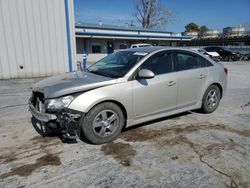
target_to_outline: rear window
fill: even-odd
[[[180,71],[185,70],[193,69],[197,68],[201,68],[200,67],[197,57],[193,55],[184,53],[177,53],[178,70]]]
[[[199,63],[201,67],[206,67],[213,66],[213,64],[204,58],[203,57],[199,57]]]

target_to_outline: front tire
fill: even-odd
[[[204,94],[202,101],[202,105],[201,110],[203,113],[210,113],[214,112],[217,108],[220,102],[221,96],[221,92],[219,88],[215,85],[210,85],[212,86],[209,86]]]
[[[119,136],[120,133],[123,127],[125,122],[123,113],[120,108],[120,107],[113,103],[109,102],[105,102],[100,104],[99,104],[91,109],[82,119],[80,124],[83,134],[84,137],[89,141],[94,144],[101,144],[106,143],[112,141]]]

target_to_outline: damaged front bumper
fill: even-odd
[[[58,110],[48,111],[44,108],[43,102],[38,98],[31,97],[29,101],[29,109],[34,118],[42,122],[43,126],[46,126],[51,129],[60,130],[61,133],[67,138],[71,139],[75,139],[77,135],[79,132],[79,123],[80,119],[84,116],[84,113],[76,111],[66,108]]]
[[[31,102],[29,102],[29,109],[32,115],[38,120],[44,122],[48,122],[52,120],[56,120],[57,118],[57,116],[53,114],[45,113],[43,113],[37,110]]]

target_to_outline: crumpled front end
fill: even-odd
[[[33,91],[32,95],[29,101],[29,109],[34,118],[40,122],[49,129],[53,131],[54,130],[60,131],[66,138],[70,138],[71,139],[76,138],[77,134],[79,131],[79,122],[84,113],[72,110],[67,108],[57,109],[47,109],[46,104],[46,99],[44,98],[44,94],[40,92],[35,92]]]

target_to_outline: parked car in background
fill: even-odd
[[[207,52],[205,49],[201,48],[192,48],[193,50],[199,52],[208,57],[212,59],[217,62],[221,60],[223,58],[216,52]]]
[[[139,44],[132,44],[131,47],[132,48],[147,47],[152,47],[152,45],[150,44],[143,43]]]
[[[205,113],[211,113],[216,110],[226,89],[227,83],[227,69],[221,64],[215,62],[197,52],[186,49],[159,47],[150,47],[148,48],[132,48],[124,50],[111,54],[88,68],[87,71],[80,71],[72,72],[48,78],[34,85],[32,91],[32,96],[29,102],[29,107],[32,114],[37,120],[41,121],[45,131],[49,129],[59,129],[70,138],[76,134],[83,135],[86,139],[95,144],[100,144],[112,141],[118,136],[123,128],[159,118],[195,109],[199,109]]]
[[[205,47],[204,49],[208,52],[216,52],[221,56],[223,60],[228,61],[236,61],[241,59],[242,55],[238,52],[231,51],[230,49],[223,47]]]
[[[206,56],[207,57],[211,58],[211,54],[210,56],[205,50],[201,50],[200,48],[192,48],[190,49],[196,52],[198,52]]]

